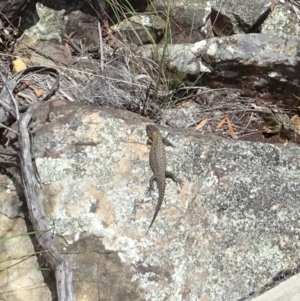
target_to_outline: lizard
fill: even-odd
[[[152,177],[150,178],[148,192],[152,191],[153,187],[154,181],[156,181],[159,195],[157,204],[155,212],[153,218],[149,227],[146,233],[148,232],[155,220],[162,204],[164,198],[166,183],[166,178],[170,178],[177,184],[182,188],[183,181],[179,179],[172,173],[166,170],[167,165],[166,154],[164,145],[169,146],[174,146],[165,138],[163,138],[160,132],[156,126],[148,124],[146,127],[146,131],[148,136],[147,144],[150,144],[151,146],[149,157],[149,161],[151,169],[153,173]]]

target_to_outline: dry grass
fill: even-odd
[[[164,59],[156,62],[139,57],[127,48],[123,51],[118,51],[112,54],[106,47],[104,68],[101,73],[99,59],[92,57],[93,54],[86,55],[82,54],[77,58],[77,63],[68,67],[58,66],[56,67],[60,73],[60,87],[53,98],[65,98],[71,101],[98,106],[126,109],[150,117],[156,122],[178,127],[195,127],[205,120],[205,124],[201,129],[202,133],[215,132],[216,127],[225,115],[229,119],[238,138],[243,138],[257,135],[261,135],[264,117],[271,114],[255,106],[257,99],[240,90],[229,89],[212,89],[201,86],[201,75],[193,82],[185,81],[185,74],[175,75],[168,71]],[[14,40],[12,34],[7,36],[7,32],[15,33],[17,29],[8,24],[5,32],[0,30],[0,38],[6,41],[6,52],[4,48],[0,54],[1,69],[6,71],[6,75],[11,75],[9,63],[11,50],[9,44]],[[54,84],[55,78],[49,74],[30,73],[23,78],[46,94]],[[16,93],[21,106],[27,106],[35,102],[39,101],[33,89],[24,85],[19,87]],[[117,1],[111,0],[110,4],[117,20],[125,19],[128,12],[135,14],[128,4],[121,6]],[[164,46],[172,42],[173,33],[169,22],[171,22],[169,17],[172,1],[170,1],[166,12],[156,12],[164,16],[167,21],[167,28],[163,42]],[[217,131],[218,136],[231,137],[226,126]],[[192,112],[188,111],[183,104],[192,102],[194,106]],[[276,110],[281,114],[286,113],[283,105],[277,105]],[[79,54],[72,49],[73,58]],[[261,106],[268,107],[268,99]],[[79,67],[79,61],[83,67]]]

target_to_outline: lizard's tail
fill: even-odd
[[[154,222],[158,214],[162,204],[164,198],[165,186],[166,185],[162,185],[162,187],[157,190],[159,190],[159,194],[158,201],[154,215],[149,227],[148,228],[147,232],[146,230],[146,234],[147,234]]]

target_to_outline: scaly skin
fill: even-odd
[[[165,149],[164,144],[170,146],[172,145],[168,140],[162,137],[158,129],[153,125],[146,125],[146,131],[149,138],[147,143],[152,145],[151,146],[149,158],[150,166],[153,172],[153,176],[151,177],[149,182],[150,186],[148,190],[149,191],[153,190],[154,181],[156,181],[158,189],[159,194],[158,201],[154,215],[150,225],[146,233],[148,232],[154,222],[159,211],[161,207],[164,198],[166,183],[166,178],[170,178],[177,184],[182,188],[182,180],[176,178],[174,174],[166,170],[167,165]]]

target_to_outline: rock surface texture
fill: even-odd
[[[202,136],[192,131],[171,131],[168,138],[176,147],[167,150],[168,166],[185,182],[182,191],[167,182],[165,202],[149,235],[144,235],[155,210],[157,194],[145,195],[151,173],[148,160],[149,148],[146,144],[145,119],[134,114],[119,110],[107,110],[69,103],[63,100],[47,103],[48,111],[37,108],[35,116],[37,127],[34,140],[34,151],[41,182],[45,206],[56,242],[64,256],[74,263],[74,284],[78,300],[122,300],[151,300],[241,300],[276,282],[275,276],[284,271],[293,274],[297,269],[299,258],[299,205],[300,149],[292,145],[282,146],[226,140],[213,137]],[[1,278],[2,295],[11,300],[27,300],[17,293],[10,292],[7,286],[20,280],[15,271],[9,268]],[[3,213],[2,218],[7,220],[6,228],[12,220]],[[22,218],[16,216],[16,222],[23,222]],[[167,128],[162,128],[162,134],[167,133]],[[35,284],[41,280],[30,280]],[[8,194],[6,189],[1,195]],[[5,256],[12,254],[8,250]],[[36,275],[38,271],[31,271]]]
[[[26,233],[32,231],[25,220],[26,214],[24,214],[23,198],[19,198],[20,194],[17,192],[14,184],[7,176],[1,175],[0,178],[1,187],[0,192],[1,197],[0,216],[0,222],[1,226],[0,233],[0,252],[1,256],[0,261],[0,291],[0,299],[4,300],[17,301],[30,300],[35,301],[42,300],[49,301],[53,300],[49,288],[55,291],[55,282],[52,275],[47,271],[42,272],[39,269],[40,262],[39,261],[40,255],[35,249],[35,239],[31,240]],[[14,237],[10,239],[7,237]]]

